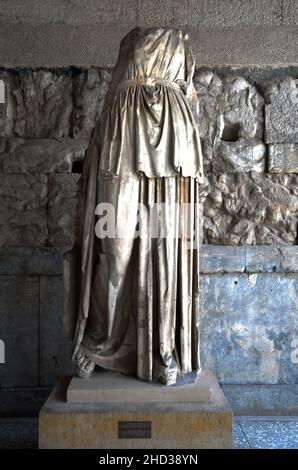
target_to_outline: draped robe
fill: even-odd
[[[66,263],[65,272],[65,323],[73,341],[73,358],[80,351],[96,364],[104,368],[135,375],[146,381],[159,381],[166,384],[176,384],[177,377],[200,369],[199,346],[199,260],[198,229],[200,223],[199,204],[199,187],[203,177],[202,156],[199,133],[196,122],[198,103],[192,79],[195,65],[188,38],[182,31],[168,28],[135,28],[121,42],[118,60],[114,69],[102,114],[92,134],[84,163],[84,213],[81,238],[76,247],[77,260],[74,266]],[[125,230],[125,235],[99,239],[95,233],[97,218],[95,214],[96,207],[103,202],[113,206],[117,224]],[[141,220],[143,236],[135,238],[135,228]],[[156,234],[152,233],[152,207],[157,207],[154,218]],[[196,233],[195,239],[189,236],[189,228]]]

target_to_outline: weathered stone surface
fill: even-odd
[[[88,138],[101,112],[111,74],[103,69],[91,68],[87,70],[70,69],[24,70],[4,71],[0,72],[0,76],[7,88],[6,96],[7,100],[5,104],[5,112],[1,110],[0,123],[0,137],[12,137],[39,139],[53,138],[58,139],[57,147],[61,139],[68,137],[79,137]],[[15,141],[12,145],[18,145]]]
[[[212,274],[217,273],[241,273],[246,272],[250,273],[289,272],[298,272],[298,246],[259,245],[253,246],[230,246],[200,245],[200,272],[205,274],[208,273]]]
[[[266,25],[270,26],[277,25],[281,25],[282,5],[278,0],[269,1],[267,0],[251,0],[248,2],[241,2],[241,0],[212,0],[212,2],[209,0],[174,0],[175,8],[175,18],[180,24],[184,23],[186,26],[193,25],[216,26],[221,27],[225,26],[246,25]]]
[[[110,73],[102,69],[91,68],[86,71],[82,71],[74,77],[74,105],[72,131],[73,137],[89,137],[92,130],[101,113],[104,102],[104,99],[111,77]]]
[[[212,391],[208,375],[203,371],[196,375],[196,380],[192,383],[182,383],[174,387],[166,387],[162,384],[145,382],[137,378],[112,371],[101,370],[96,372],[96,369],[89,380],[83,380],[78,377],[73,377],[70,382],[67,391],[67,403],[87,403],[91,404],[102,403],[100,404],[115,403],[129,404],[136,403],[189,403],[193,402],[198,403],[206,403],[212,400]]]
[[[298,385],[293,384],[275,385],[260,385],[256,384],[252,385],[228,385],[221,384],[222,389],[233,411],[234,416],[254,415],[267,416],[289,415],[289,417],[298,416]],[[39,412],[53,388],[41,387],[43,388],[27,388],[21,388],[9,389],[9,394],[6,389],[0,389],[0,412],[2,417],[19,417],[24,416],[29,417],[38,416]]]
[[[259,172],[265,172],[265,160],[266,146],[260,139],[245,139],[241,138],[235,142],[227,142],[223,140],[216,141],[214,152],[215,153],[212,165],[212,172],[219,175],[228,172],[248,172],[252,170]]]
[[[138,16],[137,21],[142,25],[150,24],[151,25],[162,24],[166,26],[173,25],[177,18],[175,15],[175,8],[176,6],[173,0],[137,0],[137,14]]]
[[[15,0],[12,2],[8,2],[5,0],[0,0],[0,23],[16,23],[29,22],[32,24],[40,24],[50,22],[57,22],[63,20],[63,16],[64,4],[59,0],[51,0],[50,4],[47,0],[27,0],[25,3],[21,0]]]
[[[284,0],[283,5],[283,24],[288,25],[298,25],[298,4],[296,0]]]
[[[222,111],[224,128],[222,130],[221,138],[228,141],[233,140],[239,136],[246,139],[255,138],[261,138],[263,133],[263,110],[264,100],[255,87],[249,83],[246,79],[242,77],[229,76],[225,78],[225,105]]]
[[[298,173],[298,144],[269,144],[269,173]]]
[[[111,74],[103,69],[91,68],[87,70],[49,70],[1,72],[8,89],[8,102],[9,110],[6,124],[0,135],[15,135],[23,137],[57,137],[65,135],[88,138],[102,109],[104,98]],[[217,174],[230,171],[265,171],[265,148],[262,141],[263,131],[263,108],[264,100],[256,88],[243,77],[231,72],[220,77],[209,69],[196,74],[195,81],[200,100],[200,120],[199,125],[203,142],[205,168]],[[273,105],[275,120],[278,103],[288,106],[291,112],[288,121],[295,122],[297,105],[295,79],[289,78],[270,81],[264,89],[267,102],[273,101],[265,107],[269,114]],[[8,155],[4,155],[2,166],[8,168],[15,163]],[[280,128],[285,132],[284,116]],[[32,158],[32,171],[36,161]],[[289,105],[284,104],[285,96]],[[283,109],[279,109],[279,114],[283,114]],[[292,149],[288,154],[291,160]],[[272,121],[270,125],[275,125]],[[296,154],[294,149],[294,159]]]
[[[298,377],[298,367],[292,360],[293,346],[293,340],[298,338],[297,304],[298,300],[298,274],[268,273],[270,274],[218,274],[201,276],[202,304],[201,340],[202,362],[204,367],[214,372],[221,383],[230,384],[268,384],[297,383]]]
[[[213,158],[213,146],[218,133],[219,121],[218,123],[220,111],[224,106],[224,85],[222,79],[215,73],[213,71],[207,70],[195,74],[194,81],[199,100],[199,123],[198,123],[203,146],[204,160],[204,166],[207,170],[211,170],[211,162]]]
[[[12,115],[12,101],[13,100],[9,99],[10,95],[10,74],[7,70],[3,69],[0,72],[0,88],[2,88],[2,92],[0,92],[0,108],[0,138],[4,135],[8,135],[11,133],[11,129],[13,124]]]
[[[7,274],[12,274],[17,275],[21,274],[34,275],[61,275],[63,268],[63,253],[67,248],[60,248],[42,247],[38,248],[34,247],[6,247],[0,247],[0,275]]]
[[[25,175],[19,174],[0,174],[0,246],[4,245],[9,246],[41,246],[46,244],[47,236],[47,215],[46,211],[47,201],[47,175],[29,174]]]
[[[194,80],[200,103],[199,127],[203,143],[205,169],[219,174],[230,171],[248,171],[253,170],[263,172],[265,167],[265,149],[261,139],[263,132],[263,106],[264,100],[255,87],[242,77],[236,76],[228,76],[221,78],[214,72],[206,70],[196,74]]]
[[[3,23],[0,29],[0,63],[7,67],[65,67],[69,66],[86,67],[108,67],[113,66],[116,60],[120,40],[137,24],[98,25],[88,24],[78,27],[73,25],[55,24],[32,25],[28,24],[13,24]],[[298,41],[295,25],[283,26],[254,26],[240,25],[231,27],[205,26],[196,26],[188,28],[192,39],[192,46],[199,66],[236,65],[285,65],[298,63],[297,50]],[[173,26],[178,26],[176,19]],[[15,41],[10,41],[13,36]]]
[[[232,411],[220,388],[216,379],[213,374],[205,373],[209,380],[209,384],[213,391],[213,401],[205,403],[133,403],[109,403],[108,396],[105,404],[99,403],[65,403],[66,396],[67,382],[61,383],[55,389],[40,412],[39,419],[39,448],[110,448],[135,448],[176,449],[228,448],[232,447]],[[119,434],[119,423],[131,421],[151,422],[150,438],[141,435],[122,438]]]
[[[246,272],[298,272],[298,245],[294,246],[245,246],[245,268]]]
[[[254,172],[248,174],[243,173],[233,174],[228,174],[217,177],[209,174],[208,183],[201,190],[204,201],[204,243],[218,245],[236,245],[245,244],[249,245],[264,244],[297,244],[298,190],[298,175],[260,175]]]
[[[53,24],[81,25],[86,24],[138,24],[142,22],[146,24],[183,25],[225,26],[244,25],[276,26],[286,24],[298,24],[298,14],[296,0],[285,0],[281,3],[277,0],[252,0],[243,3],[239,0],[188,0],[168,0],[164,2],[160,0],[100,0],[88,0],[83,3],[78,0],[72,0],[71,4],[66,0],[51,0],[50,4],[45,0],[28,0],[24,3],[20,0],[8,1],[0,0],[0,23],[27,23],[32,25]],[[162,17],[157,16],[161,11]]]
[[[1,289],[0,290],[0,336],[5,344],[5,364],[0,364],[0,387],[33,387],[38,385],[38,326],[39,304],[39,280],[37,276],[0,276]]]
[[[0,172],[5,173],[67,173],[72,172],[74,162],[81,161],[84,159],[85,152],[88,146],[88,139],[64,139],[60,141],[53,139],[22,139],[0,139]]]
[[[70,72],[43,70],[31,71],[33,70],[21,70],[14,74],[10,74],[9,78],[10,84],[10,94],[7,99],[12,103],[13,113],[10,117],[13,121],[12,131],[14,135],[19,137],[34,138],[42,138],[51,137],[58,138],[70,136],[71,115],[73,107],[72,92],[72,81]]]
[[[61,276],[40,276],[40,321],[39,344],[39,386],[49,386],[55,384],[59,376],[64,375],[69,375],[73,373],[73,369],[70,358],[71,354],[70,346],[64,330],[62,321],[63,309],[63,280]]]
[[[73,25],[92,24],[105,25],[134,23],[137,22],[137,0],[112,0],[101,0],[100,2],[93,0],[83,3],[79,0],[72,0],[71,9],[64,0],[64,8],[63,23]]]
[[[245,247],[233,246],[222,246],[202,245],[200,248],[200,273],[235,272],[245,272]]]
[[[298,95],[297,80],[290,77],[284,79],[271,82],[266,89],[265,123],[265,138],[267,143],[298,143],[298,129],[297,125],[298,119]]]
[[[0,23],[28,23],[33,25],[50,24],[68,24],[72,25],[93,24],[122,24],[136,19],[136,0],[100,0],[100,3],[96,0],[88,0],[83,3],[78,0],[72,0],[70,4],[68,0],[51,0],[50,3],[46,0],[27,0],[24,2],[21,0],[13,0],[13,2],[8,2],[5,0],[0,0]]]
[[[77,174],[54,174],[49,175],[48,194],[48,218],[49,240],[52,245],[57,246],[72,246],[76,236],[78,226],[81,189],[81,175]]]
[[[267,416],[289,415],[289,417],[298,416],[298,384],[286,385],[263,385],[259,384],[247,385],[228,385],[222,385],[222,388],[233,410],[234,415],[244,416],[245,415],[252,416],[256,415]]]
[[[228,66],[230,65],[221,65],[216,67],[208,68],[204,67],[204,70],[211,70],[216,72],[219,76],[224,77],[228,75],[239,76],[244,78],[255,85],[258,90],[263,97],[265,92],[265,91],[268,86],[269,81],[276,80],[280,80],[286,78],[290,76],[296,76],[298,72],[298,67],[294,64],[282,65],[281,63],[279,67],[265,66],[259,67],[251,65],[242,66],[238,65]],[[198,70],[201,67],[197,66]]]

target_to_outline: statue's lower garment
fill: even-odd
[[[193,178],[178,176],[150,178],[143,176],[132,181],[119,177],[102,178],[98,180],[97,203],[111,204],[117,222],[116,237],[96,238],[96,261],[92,276],[89,313],[86,322],[80,348],[86,356],[101,367],[129,374],[133,374],[146,381],[157,381],[167,384],[175,384],[178,376],[200,369],[199,346],[199,225],[200,218],[198,182]],[[119,237],[117,226],[122,233]]]

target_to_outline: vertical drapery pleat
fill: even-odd
[[[199,351],[198,324],[199,320],[198,297],[198,262],[197,225],[199,221],[198,202],[198,183],[192,178],[179,175],[165,178],[141,178],[137,181],[126,181],[115,178],[99,182],[100,191],[98,196],[99,200],[114,205],[116,219],[125,225],[125,238],[105,239],[96,241],[98,256],[92,280],[92,290],[90,311],[81,346],[87,356],[100,366],[126,373],[132,373],[147,381],[158,381],[168,384],[176,383],[177,375],[188,373],[199,368]],[[135,237],[136,227],[140,236]]]

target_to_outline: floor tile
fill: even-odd
[[[244,434],[240,424],[238,423],[234,423],[233,430],[233,447],[236,449],[246,449],[250,448],[249,444]]]
[[[242,421],[240,422],[243,432],[252,448],[263,449],[298,449],[298,421],[261,421]]]

